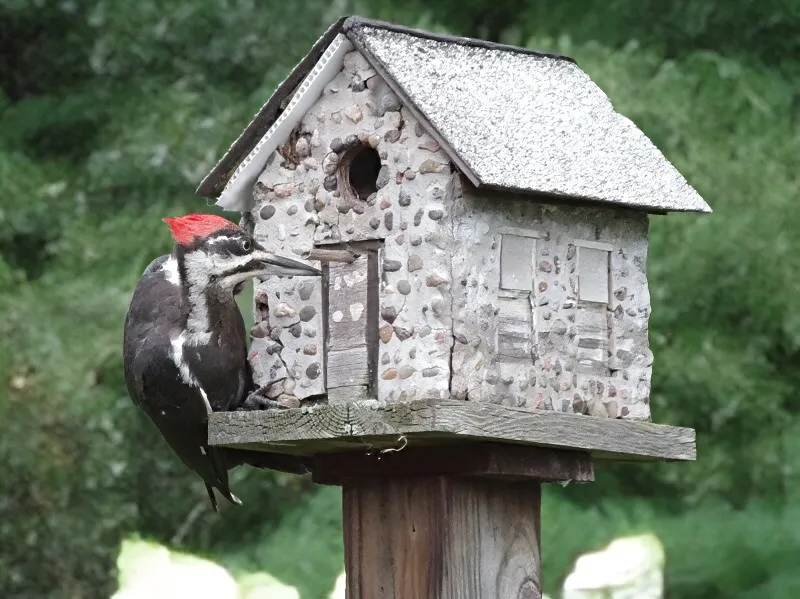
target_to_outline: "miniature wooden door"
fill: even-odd
[[[323,265],[323,317],[326,323],[325,344],[325,385],[329,400],[361,398],[372,396],[376,391],[377,340],[378,336],[379,245],[375,242],[349,244],[348,248],[356,256],[352,262],[329,262]]]

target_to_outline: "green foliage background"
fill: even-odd
[[[290,69],[335,17],[354,13],[462,35],[476,36],[569,54],[656,143],[714,208],[714,215],[653,217],[649,270],[653,307],[651,342],[655,356],[652,406],[655,420],[697,428],[699,459],[695,464],[605,467],[594,486],[547,489],[543,507],[545,587],[553,593],[579,553],[599,546],[623,531],[654,530],[666,543],[669,598],[784,598],[800,596],[800,484],[800,310],[800,167],[800,0],[623,0],[520,3],[515,0],[138,0],[0,0],[0,597],[105,598],[114,590],[114,560],[121,537],[133,531],[217,558],[233,568],[263,568],[302,590],[304,599],[322,599],[342,566],[337,490],[314,488],[304,480],[254,471],[235,472],[235,486],[245,505],[217,517],[206,510],[203,488],[168,452],[157,434],[126,398],[121,369],[121,330],[130,294],[145,265],[171,243],[160,218],[192,210],[218,211],[193,195],[194,188]]]

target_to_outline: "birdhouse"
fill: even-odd
[[[342,485],[347,598],[476,599],[540,596],[540,484],[555,481],[592,482],[595,461],[611,459],[695,460],[695,433],[692,429],[650,423],[649,397],[653,356],[647,339],[650,308],[646,265],[649,215],[680,211],[710,212],[710,208],[638,128],[614,110],[609,100],[573,60],[566,57],[351,17],[335,22],[283,82],[197,191],[227,209],[243,212],[243,223],[269,251],[305,261],[321,270],[321,277],[274,277],[255,285],[251,361],[256,382],[267,396],[296,409],[214,413],[209,416],[208,444],[282,456],[310,470],[315,483]]]
[[[244,212],[259,242],[270,251],[307,260],[324,271],[320,280],[281,278],[256,285],[252,360],[256,382],[295,405],[310,397],[331,402],[373,398],[388,402],[451,399],[623,419],[648,420],[652,356],[647,338],[650,309],[646,264],[649,215],[678,211],[710,212],[710,208],[654,145],[630,120],[615,111],[607,96],[571,58],[481,41],[437,35],[359,18],[347,18],[330,28],[285,80],[198,189],[227,209]]]

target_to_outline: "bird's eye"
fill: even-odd
[[[247,240],[243,240],[241,244],[242,249],[246,252],[250,251],[251,247],[251,243]]]

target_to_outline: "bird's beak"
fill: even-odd
[[[256,244],[252,257],[258,264],[258,270],[263,270],[265,276],[275,275],[294,276],[321,276],[321,271],[314,267],[293,259],[283,257],[267,252],[260,244]]]

